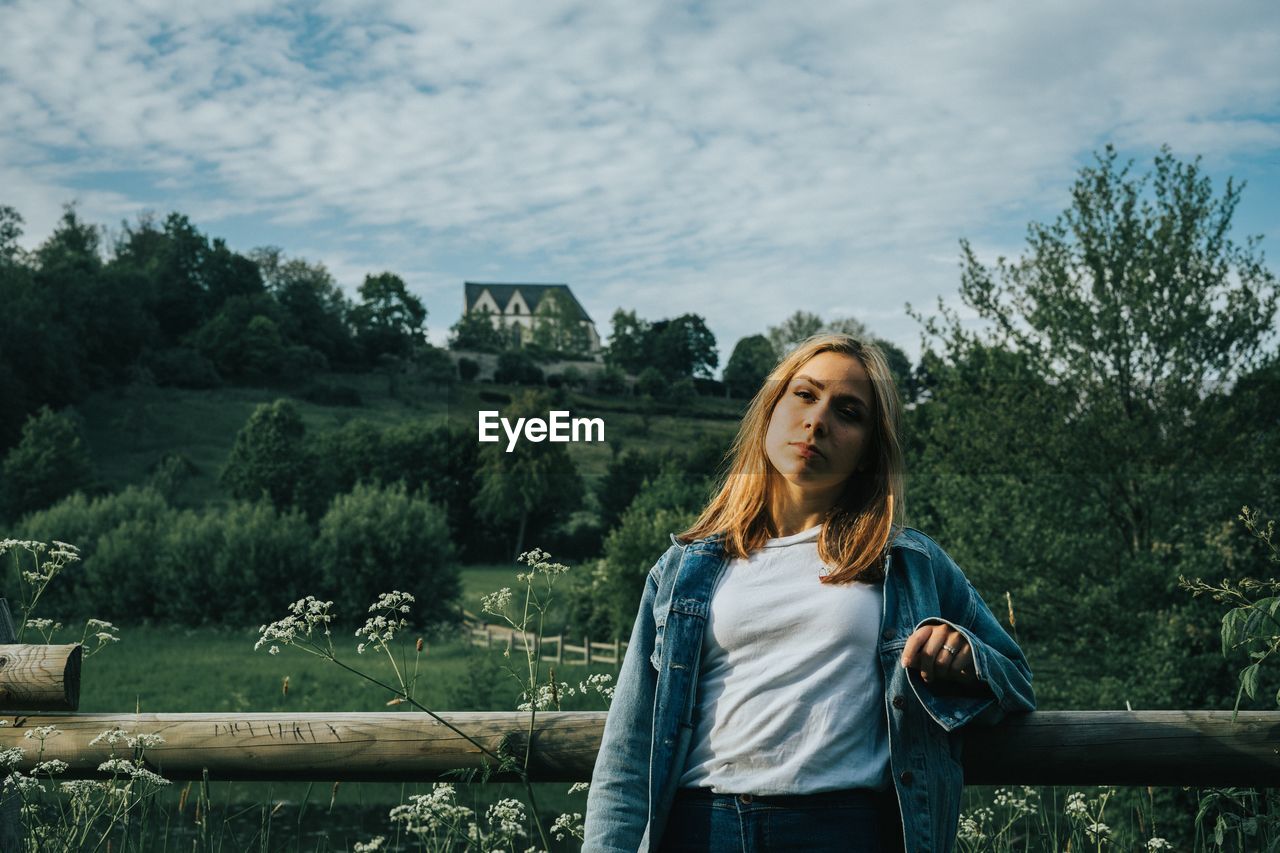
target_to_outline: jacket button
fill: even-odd
[[[892,629],[885,629],[882,634],[882,638],[887,641],[893,639],[895,635],[895,631]]]
[[[906,704],[905,698],[901,695],[897,695],[893,697],[892,702],[893,707],[900,710],[904,708]]]
[[[913,779],[913,775],[911,771],[907,770],[901,773],[899,778],[903,784],[911,784]]]

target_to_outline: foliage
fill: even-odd
[[[458,373],[460,378],[463,382],[474,382],[480,371],[480,365],[477,361],[465,357],[460,359],[457,364]]]
[[[345,602],[369,600],[386,588],[388,577],[395,576],[398,584],[421,601],[419,618],[424,626],[438,626],[456,619],[455,603],[461,587],[444,510],[421,495],[410,495],[402,484],[384,487],[359,483],[350,493],[337,496],[319,522],[315,557],[321,576],[321,588],[326,595]]]
[[[472,502],[474,508],[486,522],[495,525],[514,525],[513,552],[520,553],[527,536],[551,520],[566,517],[576,509],[581,501],[582,481],[563,443],[521,441],[508,453],[503,443],[487,444],[480,454],[479,487]],[[504,416],[513,422],[520,417],[545,417],[548,410],[546,397],[532,393],[525,393],[513,401]]]
[[[314,509],[314,462],[304,443],[305,427],[295,406],[289,400],[279,399],[272,403],[258,405],[238,434],[221,476],[222,480],[234,497],[247,500],[269,499],[278,510],[297,505],[307,509]]]
[[[627,390],[625,373],[615,365],[608,365],[597,376],[595,382],[595,390],[600,394],[608,396],[622,396]]]
[[[1212,699],[1227,690],[1202,611],[1175,594],[1177,575],[1202,573],[1219,558],[1210,542],[1216,522],[1266,475],[1243,462],[1253,451],[1224,430],[1241,398],[1225,384],[1264,361],[1278,290],[1252,239],[1239,247],[1228,236],[1238,191],[1230,181],[1218,197],[1195,163],[1180,163],[1164,150],[1150,175],[1134,178],[1109,149],[1079,173],[1070,207],[1051,225],[1032,224],[1025,256],[987,268],[964,244],[961,298],[986,326],[977,327],[948,310],[924,324],[928,337],[922,372],[931,385],[911,416],[908,454],[914,461],[913,510],[916,520],[948,544],[978,587],[1010,592],[1019,605],[1021,638],[1035,667],[1056,673],[1042,692],[1041,702],[1110,708],[1126,702],[1179,708]],[[1124,661],[1090,652],[1121,640],[1140,651]],[[1163,649],[1178,649],[1178,663],[1162,660]]]
[[[312,264],[302,259],[286,259],[278,248],[268,247],[250,253],[261,271],[268,291],[280,307],[279,316],[273,316],[285,339],[319,352],[330,365],[355,366],[358,358],[350,320],[353,307],[327,269],[321,264]]]
[[[736,345],[724,371],[724,380],[732,396],[745,398],[753,396],[777,362],[777,352],[769,339],[762,335],[753,335],[740,339]]]
[[[657,367],[651,366],[645,368],[639,373],[636,383],[636,390],[639,394],[656,399],[662,399],[667,396],[669,381]]]
[[[508,347],[509,339],[495,323],[496,316],[492,310],[485,306],[479,309],[467,312],[450,328],[449,349],[497,353]]]
[[[505,384],[528,385],[543,385],[543,373],[528,353],[522,350],[513,349],[501,352],[498,357],[497,366],[494,377],[495,382]]]
[[[259,380],[279,373],[285,352],[285,343],[280,331],[278,320],[281,313],[276,304],[265,293],[250,297],[238,296],[227,299],[215,315],[191,336],[190,340],[197,350],[211,362],[220,376],[250,381]]]
[[[4,480],[0,484],[0,500],[7,515],[14,518],[35,510],[43,509],[72,492],[87,489],[93,483],[93,467],[77,419],[70,412],[54,412],[45,406],[24,425],[20,442],[5,455],[2,468]]]
[[[649,361],[671,380],[696,377],[710,377],[719,360],[714,335],[707,327],[702,317],[694,314],[685,314],[670,320],[660,320],[652,324],[646,336],[646,354]]]
[[[637,374],[645,365],[648,357],[647,340],[650,330],[650,323],[637,317],[636,312],[616,309],[611,319],[612,330],[609,343],[605,350],[605,359],[607,364]]]
[[[579,309],[567,290],[556,290],[547,291],[539,301],[533,317],[532,342],[547,351],[569,358],[586,356],[590,350],[590,337]]]
[[[425,342],[427,311],[420,299],[409,292],[403,279],[389,271],[375,275],[367,275],[358,290],[361,300],[350,313],[357,342],[366,364],[374,365],[381,356],[409,357],[416,347]]]
[[[222,383],[222,378],[211,360],[196,350],[189,347],[172,347],[148,354],[144,361],[158,385],[192,389],[209,389],[219,387]]]

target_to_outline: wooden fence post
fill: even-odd
[[[590,666],[592,659],[592,655],[591,642],[589,636],[585,636],[584,639],[584,652],[585,658],[584,665]]]
[[[6,795],[0,792],[0,851],[21,851],[23,847],[23,828],[21,822],[21,798],[15,789]],[[0,597],[0,643],[17,643],[18,636],[6,600]]]

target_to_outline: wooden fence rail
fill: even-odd
[[[0,727],[0,749],[17,746],[26,749],[25,769],[35,760],[35,744],[24,732],[38,726],[54,725],[63,733],[47,740],[42,758],[67,761],[66,778],[93,778],[98,764],[112,756],[109,746],[88,744],[101,731],[119,728],[130,734],[161,734],[165,743],[146,752],[152,769],[173,780],[198,779],[206,767],[214,780],[402,781],[439,779],[448,770],[483,766],[479,750],[443,725],[419,713],[377,712],[341,714],[27,714],[7,717],[8,726]],[[1280,712],[1242,712],[1234,723],[1229,712],[1191,711],[1058,711],[1012,717],[997,727],[969,730],[963,763],[968,784],[1280,786]],[[605,714],[600,712],[538,713],[534,734],[530,774],[537,781],[588,781],[601,738]],[[444,713],[443,717],[496,752],[505,739],[506,749],[523,756],[529,715],[515,712]]]
[[[573,645],[562,635],[542,636],[539,648],[539,658],[547,663],[580,665],[603,664],[620,665],[627,645],[626,641],[596,642],[584,637],[582,645]],[[470,625],[469,632],[471,643],[485,648],[506,647],[520,652],[538,642],[537,637],[530,633],[520,633],[508,627],[484,623]]]

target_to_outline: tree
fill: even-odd
[[[28,418],[23,428],[20,441],[4,458],[2,497],[7,516],[14,518],[47,507],[69,494],[90,487],[93,479],[92,465],[77,422],[71,415],[43,407],[39,413]]]
[[[1205,543],[1221,520],[1232,518],[1258,484],[1257,461],[1243,446],[1224,444],[1224,424],[1234,397],[1221,389],[1268,360],[1278,296],[1276,278],[1264,265],[1256,239],[1234,243],[1229,230],[1240,190],[1230,179],[1219,196],[1196,162],[1180,162],[1163,148],[1150,173],[1136,178],[1110,147],[1081,171],[1071,191],[1072,204],[1054,223],[1030,225],[1026,254],[988,267],[962,242],[961,300],[986,324],[976,330],[945,309],[925,326],[930,339],[924,362],[932,398],[913,413],[916,511],[942,534],[977,586],[1013,591],[1024,642],[1036,648],[1035,658],[1060,669],[1048,699],[1105,704],[1131,700],[1185,703],[1219,693],[1217,660],[1208,670],[1182,666],[1216,635],[1212,625],[1200,628],[1176,584],[1177,576],[1221,575]],[[1134,654],[1121,663],[1090,651],[1122,640],[1129,649],[1180,648],[1179,672]],[[1127,676],[1134,670],[1145,673],[1139,684]]]
[[[22,250],[18,241],[23,232],[23,219],[16,209],[6,205],[0,205],[0,263],[10,263],[15,261],[19,256]]]
[[[409,292],[403,279],[389,271],[376,275],[368,275],[358,289],[361,300],[351,314],[357,337],[367,363],[375,363],[379,356],[387,355],[403,358],[410,356],[415,348],[426,340],[426,325],[427,311],[420,299]]]
[[[495,314],[486,306],[476,310],[467,312],[450,328],[449,349],[497,353],[504,349],[510,340],[494,322]]]
[[[358,360],[349,320],[352,310],[352,305],[323,264],[313,264],[301,259],[284,259],[279,249],[268,247],[255,250],[251,255],[261,271],[269,292],[281,307],[280,316],[274,317],[287,341],[310,347],[323,355],[331,365],[352,365]]]
[[[824,325],[820,316],[811,312],[798,310],[777,326],[769,327],[767,334],[779,359],[801,342],[822,330]]]
[[[327,595],[338,597],[351,604],[365,606],[381,594],[395,590],[412,593],[416,600],[411,609],[414,623],[423,627],[436,627],[454,620],[461,585],[444,511],[422,495],[410,495],[402,483],[387,487],[360,483],[348,494],[337,496],[319,523],[316,551]]]
[[[532,339],[533,343],[552,353],[574,357],[584,356],[590,350],[590,339],[581,317],[580,312],[566,291],[550,290],[542,297],[534,313]]]
[[[222,483],[228,487],[234,497],[246,500],[256,500],[266,497],[279,510],[296,505],[314,511],[319,508],[310,505],[314,494],[313,472],[315,464],[304,443],[305,426],[295,406],[289,400],[279,399],[271,403],[258,405],[238,434],[221,475]]]
[[[550,522],[566,520],[582,501],[583,483],[563,443],[521,441],[508,453],[505,443],[487,444],[481,452],[478,489],[472,505],[491,524],[512,526],[513,556],[522,553],[527,533]],[[546,396],[526,392],[512,402],[503,415],[513,422],[520,417],[545,417],[549,408]]]
[[[635,312],[617,309],[611,318],[612,330],[609,343],[605,351],[605,359],[606,363],[632,373],[638,373],[648,362],[647,341],[651,325],[648,322],[637,317]]]
[[[707,327],[703,318],[695,314],[687,314],[668,320],[654,322],[646,335],[645,357],[670,380],[695,377],[710,378],[713,370],[719,363],[715,337]]]
[[[739,339],[724,370],[724,380],[732,396],[743,397],[750,397],[757,391],[778,360],[777,352],[768,338],[762,335],[753,335]]]

